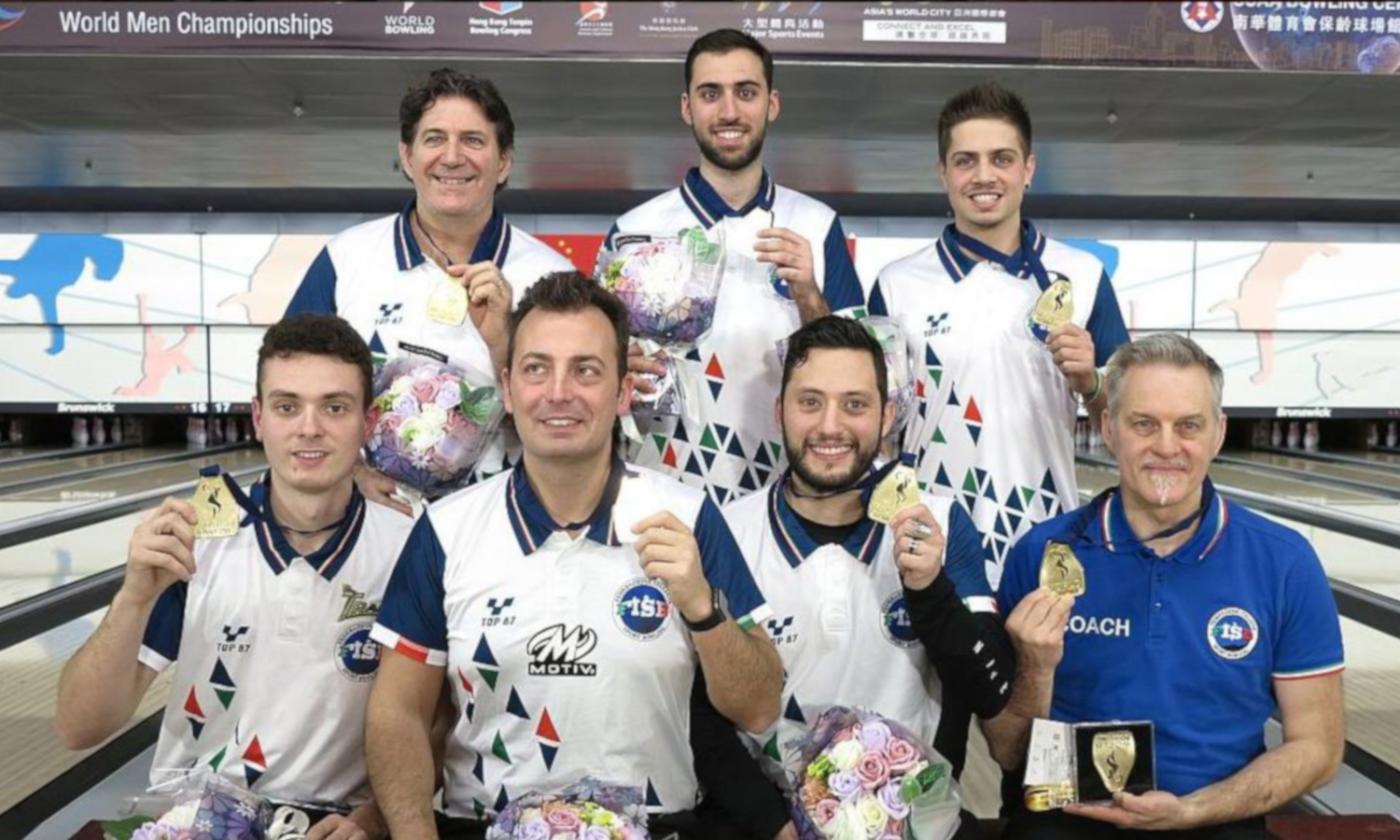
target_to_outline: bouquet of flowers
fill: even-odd
[[[897,321],[889,317],[867,315],[858,319],[883,350],[886,364],[888,398],[893,403],[895,418],[889,436],[895,439],[906,423],[915,403],[916,387],[904,334]]]
[[[644,352],[667,366],[667,374],[651,377],[657,388],[650,394],[638,393],[634,399],[648,404],[655,413],[677,415],[684,413],[680,367],[673,361],[694,346],[712,327],[725,260],[722,228],[715,228],[716,242],[700,227],[682,230],[676,237],[650,236],[643,243],[627,243],[616,250],[600,253],[597,273],[600,284],[616,295],[628,309],[630,333],[642,342]]]
[[[874,713],[839,707],[828,708],[818,719],[801,746],[802,769],[794,783],[793,822],[803,840],[945,840],[956,832],[960,823],[960,797],[951,776],[951,767],[937,752],[920,744],[905,728]]]
[[[159,819],[144,823],[132,833],[132,840],[264,840],[273,813],[270,804],[260,797],[211,772],[204,771],[186,774],[172,781],[164,792],[170,806]]]
[[[638,789],[607,785],[591,779],[584,779],[556,795],[527,794],[510,803],[496,818],[486,834],[486,840],[549,840],[555,838],[574,840],[647,840],[646,817],[643,794]]]
[[[494,382],[418,354],[406,353],[387,362],[375,375],[374,396],[369,413],[370,437],[366,448],[368,464],[399,482],[431,497],[453,490],[465,484],[503,415],[503,404]]]

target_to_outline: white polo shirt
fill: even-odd
[[[434,503],[419,521],[400,558],[372,635],[375,640],[425,664],[444,667],[458,715],[446,744],[444,801],[447,816],[479,818],[500,811],[511,799],[528,792],[555,792],[589,775],[644,790],[648,807],[658,813],[694,808],[698,795],[689,742],[689,702],[697,659],[689,633],[662,586],[644,577],[635,549],[619,544],[611,520],[621,471],[649,472],[658,510],[666,509],[693,528],[707,580],[727,598],[728,612],[747,630],[770,614],[719,511],[703,493],[664,476],[615,462],[608,488],[582,534],[574,539],[550,519],[520,466]]]
[[[959,498],[986,539],[993,562],[987,573],[995,586],[1009,548],[1034,524],[1078,506],[1073,439],[1077,401],[1044,343],[1029,330],[1026,320],[1047,282],[1060,277],[1070,280],[1074,305],[1073,322],[1089,331],[1095,343],[1095,364],[1102,366],[1117,347],[1129,340],[1115,296],[1101,262],[1092,254],[1046,238],[1025,221],[1021,250],[1010,256],[974,261],[957,246],[953,224],[931,245],[888,265],[880,274],[868,305],[872,314],[892,316],[901,324],[915,368],[916,407],[904,431],[903,450],[914,453],[922,487]],[[1034,252],[1046,270],[1046,278],[1037,278],[1021,255]]]
[[[363,737],[366,703],[378,660],[378,645],[370,639],[370,628],[397,556],[413,525],[410,518],[365,499],[354,489],[346,518],[317,553],[301,558],[289,545],[267,506],[267,475],[245,497],[236,492],[246,515],[236,536],[195,541],[196,572],[189,583],[177,582],[160,595],[147,626],[138,659],[153,670],[175,669],[152,769],[152,785],[164,780],[167,771],[204,765],[269,799],[343,811],[370,798]]]
[[[685,358],[699,387],[698,423],[634,412],[646,442],[629,453],[632,461],[673,475],[693,486],[705,488],[720,505],[765,485],[783,466],[782,437],[773,417],[773,400],[782,379],[776,344],[801,326],[798,309],[782,284],[741,282],[740,260],[753,262],[749,257],[730,251],[711,330]],[[811,242],[816,282],[833,312],[863,304],[863,291],[851,261],[839,219],[830,207],[805,195],[774,184],[765,170],[758,194],[747,206],[731,209],[695,168],[691,169],[681,185],[627,212],[616,221],[605,242],[605,250],[652,235],[674,236],[679,230],[700,226],[709,229],[726,217],[744,217],[757,208],[772,210],[775,226],[790,228]]]
[[[495,382],[498,372],[492,369],[489,349],[469,316],[459,325],[445,325],[428,318],[428,300],[437,283],[450,277],[437,263],[426,258],[411,230],[410,215],[415,204],[410,201],[400,213],[356,225],[333,237],[314,261],[288,306],[286,315],[310,312],[336,314],[351,323],[378,357],[391,359],[410,346],[445,358],[450,364]],[[547,273],[576,270],[571,262],[552,248],[513,225],[497,209],[482,232],[469,262],[493,261],[512,287],[513,305],[518,304],[527,289]],[[518,444],[511,440],[511,454],[507,456],[500,436],[483,454],[476,473],[489,474],[500,470],[504,462],[518,459]]]
[[[834,704],[869,709],[904,725],[927,744],[934,744],[941,722],[942,688],[929,657],[913,630],[888,528],[868,518],[861,521],[843,543],[818,544],[809,534],[783,494],[787,473],[764,490],[725,507],[723,513],[774,615],[764,623],[786,668],[781,717],[770,730],[748,740],[772,779],[784,787],[800,768],[795,743],[822,712]],[[944,570],[965,605],[974,612],[995,612],[996,605],[984,571],[985,550],[980,537],[964,511],[949,497],[925,493],[921,495],[945,536]],[[966,743],[966,720],[960,738]]]

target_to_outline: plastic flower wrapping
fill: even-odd
[[[464,486],[491,439],[504,413],[500,394],[494,382],[475,372],[466,373],[443,362],[410,352],[392,359],[376,372],[373,388],[375,396],[370,407],[368,421],[370,436],[366,448],[367,463],[391,478],[432,498]]]
[[[683,368],[675,361],[691,348],[711,329],[725,265],[723,228],[717,226],[711,234],[697,227],[682,230],[675,236],[639,236],[642,242],[627,242],[615,250],[600,253],[597,274],[600,284],[617,296],[628,310],[630,333],[642,343],[645,354],[662,362],[668,368],[665,375],[650,377],[657,387],[651,394],[636,393],[633,401],[645,403],[656,414],[683,415],[682,385],[677,381]]]
[[[266,800],[211,772],[197,772],[185,776],[172,784],[166,792],[170,806],[159,819],[144,823],[133,832],[131,840],[265,840],[267,826],[271,823],[273,810]]]
[[[610,785],[591,779],[583,779],[556,795],[526,794],[513,801],[499,813],[486,833],[487,840],[550,840],[556,838],[571,840],[648,840],[643,792],[635,788]]]
[[[946,840],[959,828],[961,800],[949,763],[897,723],[867,711],[836,706],[830,708],[819,717],[800,746],[802,768],[794,782],[793,818],[800,840]]]

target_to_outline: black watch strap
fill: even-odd
[[[681,615],[683,622],[692,633],[705,632],[723,624],[727,617],[721,605],[719,589],[712,588],[711,609],[710,615],[699,621],[693,622],[686,618],[683,613]]]

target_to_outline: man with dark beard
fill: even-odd
[[[745,734],[764,771],[781,787],[799,769],[794,742],[830,705],[862,707],[901,723],[951,761],[955,775],[963,768],[971,712],[986,720],[1001,713],[1009,697],[1015,659],[985,576],[985,548],[967,513],[952,499],[921,492],[920,503],[898,513],[886,527],[866,515],[871,490],[894,466],[872,470],[880,442],[894,418],[887,402],[885,359],[877,342],[856,321],[830,316],[809,323],[790,337],[775,414],[789,457],[789,468],[773,485],[724,508],[724,516],[774,613],[765,624],[782,658],[785,671],[781,718],[765,732]],[[729,783],[708,781],[710,755],[696,749],[701,779],[721,805],[729,805],[735,822],[769,828],[780,821],[764,819],[746,802],[730,805]],[[976,832],[971,818],[964,818],[964,831]]]
[[[696,39],[687,56],[680,116],[692,130],[702,157],[679,186],[620,216],[607,237],[605,253],[699,226],[726,246],[725,272],[711,330],[680,364],[688,366],[702,402],[693,413],[708,423],[651,417],[634,410],[647,442],[630,460],[674,475],[709,492],[720,505],[762,486],[780,466],[782,456],[777,428],[766,407],[778,385],[775,343],[805,322],[864,302],[839,219],[831,208],[803,194],[776,185],[762,164],[761,154],[768,124],[778,117],[781,102],[773,85],[773,60],[766,48],[749,34],[723,28]],[[634,346],[628,366],[636,374],[661,373],[664,369]],[[649,386],[643,378],[637,385],[644,401]]]

